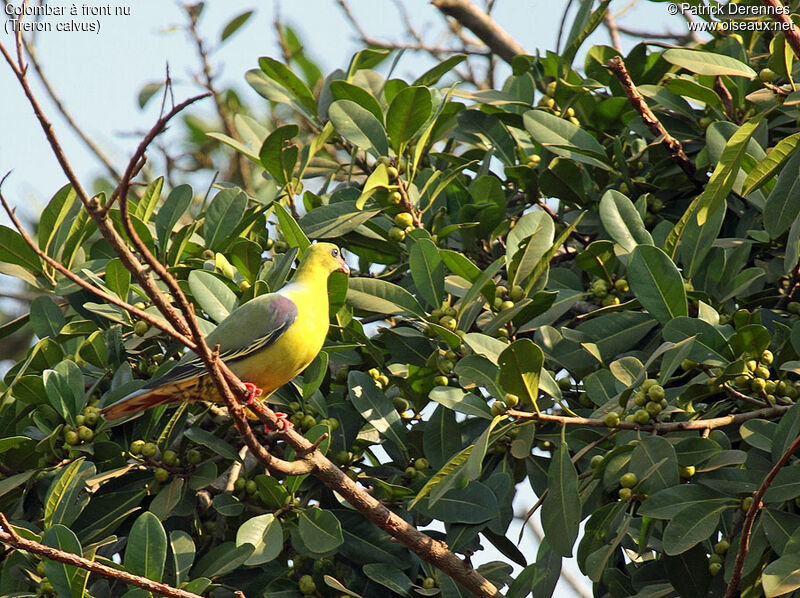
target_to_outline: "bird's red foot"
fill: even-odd
[[[244,385],[248,392],[248,397],[245,405],[252,405],[255,401],[262,393],[262,389],[257,387],[253,384],[245,381]]]
[[[283,412],[275,412],[276,417],[283,425],[273,428],[269,425],[265,425],[265,432],[269,433],[273,431],[284,431],[290,429],[294,427],[293,423],[289,420],[289,416]]]

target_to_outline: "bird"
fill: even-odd
[[[263,400],[304,370],[321,350],[329,328],[329,308],[327,282],[330,275],[337,270],[349,275],[350,271],[337,246],[330,243],[315,243],[307,248],[291,281],[278,291],[258,296],[232,311],[205,339],[209,347],[219,346],[219,356],[239,378],[244,381],[249,393],[248,405],[258,396]],[[149,408],[169,403],[198,400],[221,402],[221,398],[202,361],[194,352],[188,351],[169,372],[116,402],[103,408],[100,412],[106,420],[115,420],[132,415]],[[292,427],[282,412],[279,416],[285,427]]]

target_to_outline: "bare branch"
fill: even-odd
[[[616,50],[621,52],[621,43],[619,33],[619,29],[612,14],[608,11],[607,11],[604,18],[604,23],[609,33],[609,36],[613,46]]]
[[[787,463],[789,459],[800,447],[800,436],[797,436],[784,452],[779,460],[766,476],[758,489],[753,496],[753,500],[746,514],[743,524],[737,553],[731,578],[724,598],[735,598],[738,594],[738,588],[740,583],[744,561],[749,549],[750,534],[757,514],[761,507],[764,494],[771,485],[781,468]]]
[[[468,0],[432,0],[432,4],[444,14],[453,18],[469,29],[479,38],[495,53],[509,64],[516,55],[527,54],[524,48],[517,42],[488,15]]]
[[[637,89],[621,57],[614,57],[605,65],[619,80],[631,104],[639,113],[647,126],[656,137],[661,139],[661,143],[670,154],[678,165],[695,184],[699,184],[695,178],[695,168],[684,152],[681,143],[667,131],[655,115],[650,109],[641,93]]]
[[[132,585],[157,594],[171,598],[202,598],[202,596],[114,568],[95,561],[89,560],[75,554],[57,549],[20,537],[10,524],[4,514],[0,512],[0,542],[17,549],[25,551],[51,560],[80,568],[126,584]]]

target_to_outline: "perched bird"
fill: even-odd
[[[331,243],[317,243],[307,249],[291,281],[278,291],[256,297],[230,313],[205,339],[210,348],[219,345],[220,357],[249,388],[251,402],[257,395],[265,398],[305,369],[321,350],[329,328],[328,276],[335,271],[350,272],[338,248]],[[196,354],[190,351],[168,373],[102,410],[102,415],[109,420],[119,419],[149,408],[167,403],[195,400],[220,401],[219,395],[202,362]]]

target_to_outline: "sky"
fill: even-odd
[[[201,91],[191,78],[198,68],[194,46],[178,25],[186,21],[179,4],[162,0],[130,0],[111,4],[83,0],[73,4],[79,10],[109,7],[111,16],[69,16],[70,1],[49,0],[49,7],[66,7],[66,16],[44,17],[53,24],[53,31],[39,33],[36,38],[37,55],[52,86],[75,121],[102,149],[118,170],[122,171],[142,135],[157,120],[160,101],[151,101],[143,111],[137,105],[137,96],[144,83],[162,80],[168,62],[177,102]],[[244,10],[257,9],[248,24],[212,54],[211,61],[220,71],[220,87],[235,85],[254,106],[260,99],[244,82],[244,72],[257,66],[258,56],[281,57],[273,24],[276,13],[300,33],[308,52],[326,72],[347,65],[350,56],[362,46],[335,0],[300,0],[286,1],[227,0],[207,3],[199,25],[201,34],[214,46],[225,23]],[[0,61],[0,175],[13,170],[2,191],[23,217],[38,213],[50,198],[66,181],[11,70]],[[496,0],[493,16],[530,53],[555,49],[559,25],[567,0]],[[75,171],[88,189],[96,175],[104,172],[102,166],[57,112],[31,68],[31,84],[53,126]],[[392,0],[349,0],[350,8],[371,37],[400,42],[404,31],[400,16]],[[667,4],[641,0],[617,20],[620,25],[652,32],[686,31],[682,18],[668,15]],[[406,0],[403,4],[426,41],[435,42],[442,29],[441,15],[425,0]],[[401,60],[398,75],[418,74],[433,65],[430,58],[409,52]],[[56,32],[56,24],[73,21],[100,23],[98,32]],[[521,546],[529,561],[535,560],[536,545],[529,530]],[[606,30],[600,27],[584,46],[610,43]],[[519,511],[536,500],[527,486],[520,495]],[[563,598],[577,596],[562,580],[555,596]],[[476,555],[475,564],[494,558],[505,559],[493,551]],[[198,114],[210,114],[212,106],[208,101],[191,109]],[[13,40],[4,26],[0,39],[13,52]],[[627,0],[612,1],[612,13],[626,8]],[[623,50],[630,49],[637,40],[623,36]],[[115,8],[122,6],[129,15],[114,16]],[[519,523],[515,522],[509,536],[516,538]],[[0,223],[8,224],[6,216],[0,214]],[[577,571],[573,561],[569,570]]]

